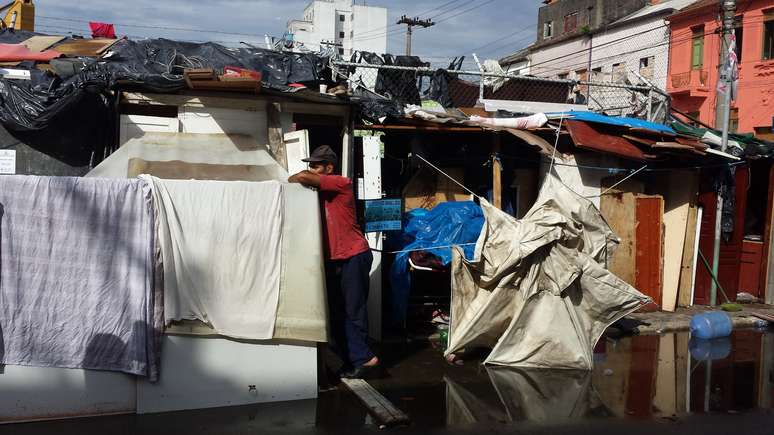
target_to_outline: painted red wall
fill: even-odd
[[[669,17],[671,32],[668,90],[673,96],[674,107],[682,111],[691,112],[700,111],[700,121],[714,126],[717,100],[716,86],[718,78],[719,55],[721,40],[717,32],[721,24],[718,20],[719,6],[716,4],[703,8],[698,12],[687,11]],[[770,0],[754,0],[750,2],[738,1],[737,16],[742,15],[742,23],[744,31],[742,45],[742,60],[740,67],[739,95],[731,106],[738,109],[739,127],[738,132],[754,132],[756,127],[770,131],[774,114],[774,60],[762,60],[764,23],[763,18],[764,10],[774,8],[774,2]],[[676,93],[671,78],[677,74],[691,72],[691,28],[699,25],[704,25],[704,68],[708,76],[706,91],[695,92],[706,96],[691,96]]]

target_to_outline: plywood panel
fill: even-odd
[[[620,240],[619,244],[609,259],[608,270],[631,285],[636,285],[636,225],[636,203],[635,194],[628,192],[601,196],[600,201],[601,213]]]
[[[662,226],[664,209],[664,202],[662,196],[651,196],[639,195],[636,199],[637,203],[635,236],[637,241],[636,246],[636,262],[635,287],[641,292],[652,298],[655,304],[651,304],[641,309],[641,311],[652,311],[660,309],[662,302],[663,234]]]
[[[691,289],[694,272],[694,264],[693,259],[696,254],[695,250],[696,230],[698,223],[698,208],[694,206],[689,208],[688,213],[681,265],[678,289],[678,301],[677,305],[681,307],[686,307],[692,305],[691,296]]]
[[[663,220],[664,224],[664,253],[662,287],[662,310],[672,312],[676,309],[679,283],[690,204],[694,197],[697,187],[695,174],[675,171],[669,174],[669,187],[665,195],[665,208]]]
[[[767,304],[774,304],[774,237],[771,237],[774,233],[774,164],[770,169],[766,221],[764,236],[764,241],[763,264],[760,280],[762,284],[763,297]]]

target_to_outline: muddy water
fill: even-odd
[[[770,410],[774,401],[774,334],[751,330],[735,331],[730,338],[709,343],[690,341],[687,334],[633,337],[602,341],[595,350],[595,368],[593,372],[530,370],[485,367],[480,364],[483,354],[471,355],[459,365],[450,365],[441,357],[441,351],[424,342],[388,347],[381,350],[388,375],[369,382],[412,418],[411,427],[394,429],[401,433],[611,433],[660,433],[774,433],[774,414]],[[342,389],[321,394],[318,400],[140,416],[120,416],[41,423],[0,426],[0,435],[61,434],[265,434],[323,433],[338,434],[380,431],[355,396]]]

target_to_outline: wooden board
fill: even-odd
[[[764,242],[764,249],[762,259],[761,277],[760,280],[763,294],[762,299],[769,304],[774,304],[774,236],[774,200],[774,165],[770,167],[768,195],[765,226],[763,242]]]
[[[519,219],[523,218],[534,204],[537,198],[538,190],[538,180],[539,176],[537,168],[520,168],[514,170],[514,177],[511,186],[518,188],[518,202],[515,206],[516,217]]]
[[[52,36],[36,35],[22,42],[29,50],[37,52],[41,52],[50,48],[54,45],[67,38],[64,36]]]
[[[660,196],[637,195],[636,200],[636,227],[635,236],[637,241],[635,259],[636,263],[635,286],[639,291],[653,299],[654,303],[641,308],[640,311],[657,311],[662,305],[663,250],[663,233],[662,226],[664,210],[664,199]]]
[[[442,202],[465,201],[470,199],[470,194],[446,177],[437,175],[432,169],[426,168],[422,168],[414,175],[406,186],[403,191],[404,205],[404,210],[409,211],[418,208],[432,209],[437,205]],[[460,168],[442,168],[442,170],[459,182],[464,182],[464,169]]]
[[[698,213],[698,208],[695,206],[691,206],[688,211],[688,217],[686,226],[685,239],[682,258],[678,289],[678,298],[677,305],[680,307],[687,307],[692,305],[691,294],[691,290],[694,273],[693,263],[693,259],[696,254],[695,250],[696,232]]]
[[[688,217],[690,205],[694,199],[698,186],[694,173],[679,171],[671,171],[668,177],[668,188],[664,193],[665,207],[663,219],[664,227],[664,253],[662,287],[662,310],[670,312],[674,311],[677,305],[677,299]]]
[[[600,211],[603,216],[620,241],[618,246],[608,260],[607,269],[632,286],[636,286],[636,239],[635,235],[636,209],[636,203],[635,194],[643,192],[643,184],[635,180],[628,180],[607,194],[600,197]],[[620,177],[611,177],[602,180],[602,190],[606,189],[619,181]]]
[[[369,384],[365,380],[359,379],[342,379],[342,383],[360,399],[369,412],[375,418],[384,426],[392,426],[408,424],[410,420],[406,414],[401,411]]]
[[[68,56],[84,56],[95,57],[101,55],[109,48],[119,40],[117,39],[73,39],[57,45],[53,49]]]

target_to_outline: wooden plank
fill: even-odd
[[[635,286],[639,291],[653,299],[654,303],[641,308],[640,311],[657,311],[662,305],[663,250],[663,233],[662,226],[664,210],[664,199],[660,196],[637,195],[636,200],[636,263]]]
[[[408,424],[410,421],[409,417],[394,405],[363,379],[342,379],[342,383],[353,393],[358,397],[368,410],[371,415],[379,421],[384,426],[388,427]]]
[[[36,35],[22,42],[22,44],[32,51],[37,52],[41,52],[50,48],[54,45],[62,41],[67,38],[64,36],[54,36]]]
[[[581,148],[594,150],[619,156],[624,158],[642,161],[647,158],[644,152],[630,141],[618,135],[607,133],[604,129],[594,126],[590,123],[582,121],[572,120],[565,120],[564,124],[569,132],[576,146]]]
[[[698,188],[698,182],[694,173],[685,171],[674,171],[669,173],[667,190],[665,194],[665,209],[663,218],[664,230],[664,253],[662,285],[662,310],[670,312],[674,311],[676,307],[686,233],[687,224],[690,205]]]
[[[694,272],[693,264],[693,259],[696,254],[695,249],[697,220],[698,216],[698,208],[695,206],[690,206],[688,213],[688,217],[686,227],[685,238],[678,289],[678,300],[677,305],[681,307],[687,307],[692,304],[691,295],[691,289]]]
[[[635,235],[636,209],[636,203],[635,194],[643,191],[644,187],[641,182],[634,180],[627,180],[624,184],[617,187],[609,194],[603,195],[600,199],[600,210],[603,216],[619,239],[619,244],[609,259],[607,269],[630,285],[635,286],[636,266],[636,239]],[[602,186],[603,190],[619,181],[621,177],[610,177],[602,180]]]
[[[71,39],[55,46],[53,49],[68,56],[81,56],[96,57],[103,53],[118,41],[118,39]]]
[[[762,261],[761,276],[760,280],[763,294],[762,299],[769,304],[774,304],[774,254],[774,236],[774,164],[770,169],[768,189],[768,195],[763,243],[764,241],[764,249],[762,257]]]

